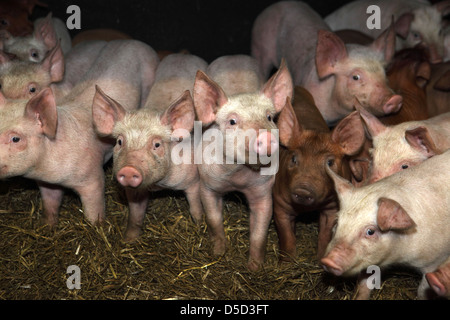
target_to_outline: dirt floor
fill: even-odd
[[[61,211],[59,224],[56,230],[40,225],[39,221],[42,210],[39,192],[33,181],[17,178],[0,184],[0,299],[66,299],[163,300],[167,299],[258,300],[352,300],[355,279],[339,279],[324,272],[315,257],[318,227],[314,218],[297,224],[297,240],[298,255],[292,263],[278,265],[278,236],[272,223],[269,231],[266,261],[262,270],[257,272],[250,272],[246,267],[248,251],[248,209],[244,197],[239,194],[228,194],[225,203],[225,230],[229,245],[227,253],[221,257],[215,257],[211,253],[207,227],[205,223],[199,226],[193,223],[189,215],[187,202],[182,193],[162,192],[153,194],[146,215],[144,234],[137,242],[129,244],[122,241],[128,213],[126,200],[120,187],[112,178],[108,164],[106,193],[107,221],[100,227],[94,227],[84,220],[79,199],[74,193],[67,192]],[[420,275],[407,271],[396,271],[387,277],[380,290],[374,290],[372,298],[384,300],[410,300],[415,298]],[[71,273],[67,274],[67,268],[72,265],[79,266],[81,275],[81,289],[69,290],[66,283]]]

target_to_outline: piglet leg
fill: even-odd
[[[331,240],[332,236],[332,229],[336,221],[336,216],[338,209],[330,209],[326,210],[320,211],[319,222],[318,248],[317,254],[319,261],[324,255],[328,244]]]
[[[73,189],[79,194],[82,204],[85,218],[93,225],[97,225],[103,223],[105,219],[104,184],[104,173],[102,168],[97,174],[93,173],[89,180],[85,182],[82,186],[78,186]]]
[[[295,216],[288,213],[280,206],[275,202],[274,205],[274,220],[279,240],[280,260],[283,261],[288,261],[295,258],[296,250],[295,220]]]
[[[223,200],[221,195],[216,193],[201,183],[200,187],[200,191],[201,199],[203,205],[206,213],[206,221],[209,229],[209,233],[213,243],[213,255],[224,255],[226,248],[226,244],[225,233],[223,223]]]
[[[268,231],[272,216],[272,196],[270,190],[266,192],[252,190],[245,193],[250,207],[250,239],[248,268],[253,271],[258,270],[264,261]]]
[[[37,183],[40,190],[43,206],[43,223],[48,225],[52,228],[58,224],[58,216],[64,192],[62,187],[50,184],[44,182],[38,181]]]
[[[189,188],[185,190],[186,197],[188,201],[190,208],[190,213],[195,223],[199,224],[202,222],[203,214],[203,208],[201,200],[200,191],[200,181],[198,181],[190,186]]]
[[[144,219],[148,204],[149,196],[147,191],[140,191],[130,188],[126,188],[126,194],[128,201],[129,209],[128,222],[127,227],[125,233],[125,241],[129,242],[133,241],[138,238],[141,234],[143,229]]]

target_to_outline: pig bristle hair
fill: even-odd
[[[368,47],[361,46],[357,45],[348,45],[348,52],[349,60],[355,68],[360,68],[367,71],[372,72],[379,72],[384,73],[384,67],[387,65],[384,59],[383,54]]]
[[[133,149],[139,149],[145,146],[149,138],[157,136],[166,141],[170,141],[171,131],[170,126],[166,126],[161,123],[159,114],[145,110],[140,110],[126,114],[124,118],[115,125],[113,132],[114,137],[121,135],[125,136],[127,140],[127,147]]]

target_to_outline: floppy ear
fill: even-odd
[[[394,200],[386,198],[380,198],[378,201],[377,224],[381,231],[385,232],[391,230],[406,230],[416,225],[408,214],[402,207],[399,203]]]
[[[41,128],[44,135],[51,139],[54,139],[56,135],[58,120],[56,105],[53,93],[50,88],[46,88],[38,94],[30,99],[27,104],[25,110],[25,116],[31,119],[35,119],[39,124]]]
[[[200,121],[201,121],[206,125],[210,124],[215,121],[216,117],[216,113],[220,107],[227,103],[228,99],[225,93],[221,87],[215,82],[211,79],[202,71],[198,70],[196,75],[193,92],[194,104],[197,115]]]
[[[280,67],[276,73],[267,81],[262,90],[263,94],[270,99],[271,99],[277,112],[281,111],[285,105],[287,97],[293,97],[293,83],[292,78],[288,69],[284,57],[281,62]]]
[[[414,148],[422,153],[428,158],[441,153],[436,146],[427,128],[422,126],[409,130],[405,131],[405,138],[410,145]]]
[[[324,30],[318,30],[318,37],[316,49],[316,56],[315,60],[317,72],[320,79],[324,78],[331,75],[335,73],[335,68],[337,63],[347,58],[348,54],[344,43],[337,35],[332,32]]]
[[[345,155],[354,155],[360,150],[363,145],[365,141],[365,132],[361,117],[359,111],[354,111],[340,121],[333,131],[331,137],[333,142],[339,143],[342,150]]]
[[[185,133],[192,131],[194,125],[195,115],[194,104],[188,89],[182,95],[171,104],[161,116],[161,123],[164,125],[168,125],[172,128],[172,132],[178,129],[184,129]]]
[[[95,87],[96,91],[93,99],[92,110],[93,121],[95,129],[99,134],[104,136],[111,135],[113,131],[116,122],[122,120],[126,113],[126,111],[118,102],[111,98],[107,95],[96,85]]]
[[[289,97],[287,97],[285,106],[282,110],[280,114],[277,122],[277,126],[279,130],[279,134],[280,144],[288,148],[296,148],[296,142],[299,141],[302,134],[303,128],[299,123],[297,117],[293,108]]]

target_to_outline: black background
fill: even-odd
[[[277,2],[273,0],[229,0],[225,1],[199,0],[155,0],[151,1],[133,0],[112,0],[108,1],[88,0],[63,1],[57,0],[39,0],[48,5],[48,8],[35,7],[32,19],[46,15],[50,10],[57,17],[65,22],[71,14],[66,13],[68,5],[78,5],[81,10],[81,30],[70,30],[71,37],[84,30],[98,28],[114,28],[126,33],[133,37],[146,43],[156,50],[163,50],[178,51],[185,48],[191,53],[199,56],[209,62],[222,55],[235,54],[250,54],[251,29],[254,21],[258,14],[271,4]],[[350,1],[346,0],[327,1],[304,1],[320,14],[324,16]]]

